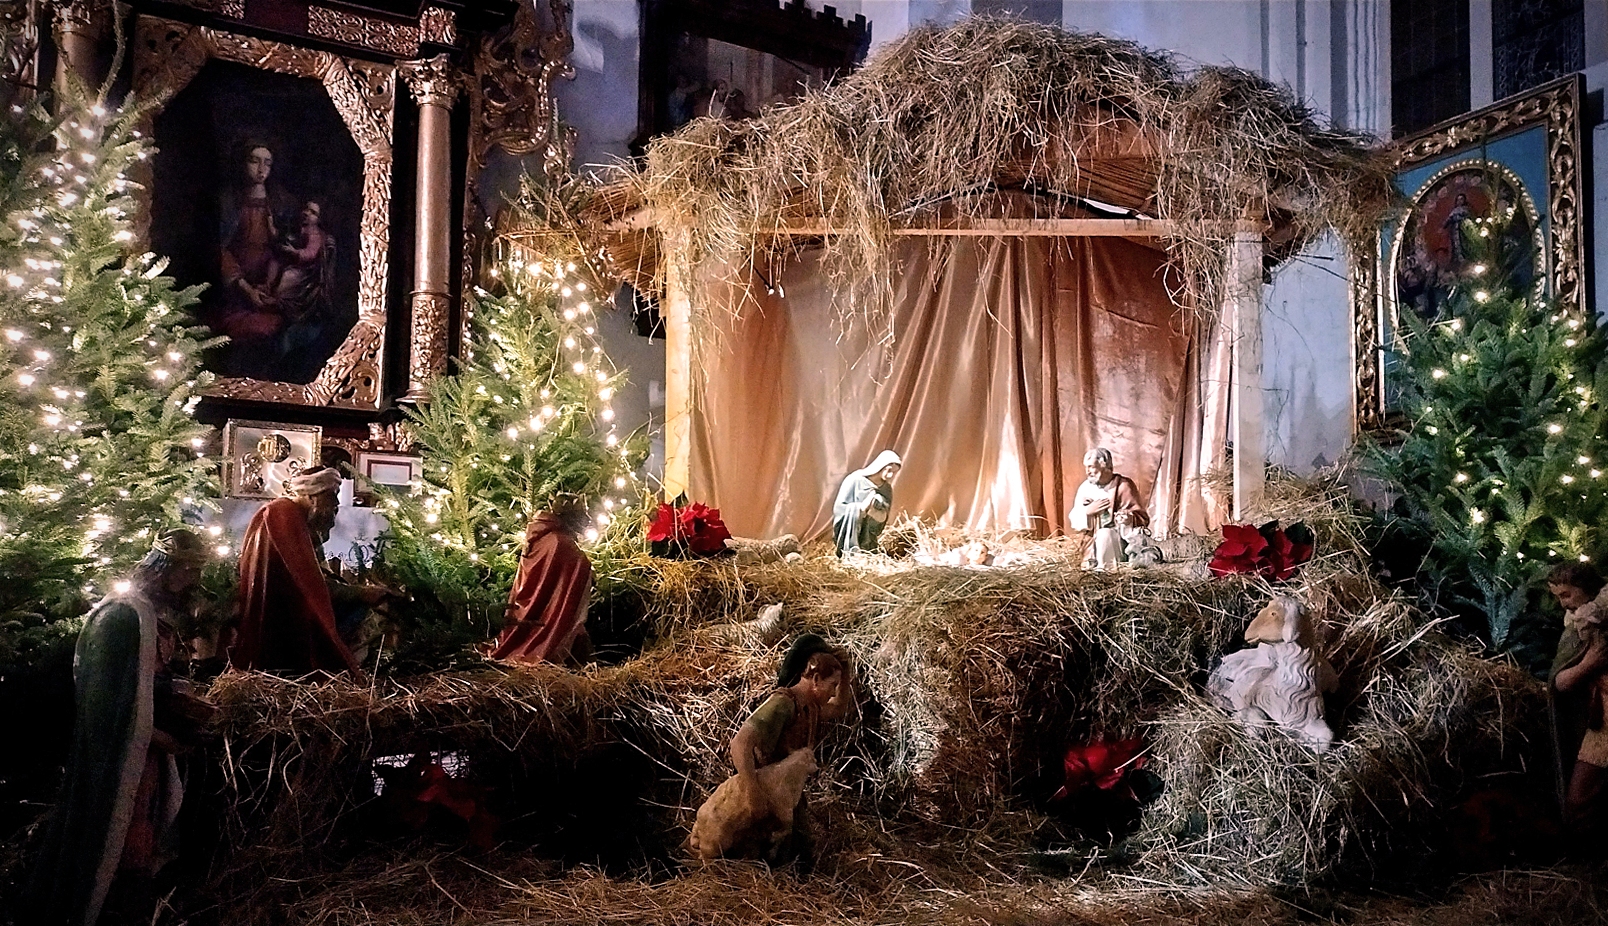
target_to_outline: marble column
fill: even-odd
[[[1265,485],[1266,449],[1263,379],[1263,274],[1264,234],[1262,220],[1248,216],[1239,223],[1230,248],[1224,278],[1225,312],[1232,326],[1233,362],[1232,370],[1230,431],[1233,442],[1233,518],[1244,522],[1261,500]]]

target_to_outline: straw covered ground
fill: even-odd
[[[1469,834],[1519,798],[1488,796],[1538,759],[1540,686],[1506,662],[1483,658],[1366,576],[1353,520],[1332,486],[1282,483],[1272,506],[1317,528],[1321,552],[1287,588],[1311,607],[1342,684],[1327,706],[1340,743],[1321,758],[1279,736],[1255,738],[1203,700],[1200,689],[1213,660],[1231,649],[1273,589],[1260,579],[1209,579],[1198,558],[1152,570],[1086,575],[1062,551],[1013,569],[908,566],[883,558],[848,564],[813,555],[802,564],[736,568],[727,561],[646,561],[651,645],[639,658],[578,672],[493,666],[367,686],[228,673],[210,689],[224,716],[215,791],[227,821],[207,896],[235,922],[415,922],[375,911],[414,909],[476,922],[1105,922],[1089,885],[1130,893],[1151,922],[1289,922],[1301,904],[1277,899],[1290,886],[1378,884],[1504,861],[1506,856],[1468,858]],[[820,841],[812,877],[733,862],[687,870],[677,861],[696,806],[729,772],[725,743],[770,688],[787,637],[816,629],[854,654],[860,714],[829,737],[810,793]],[[454,833],[391,838],[370,770],[372,759],[429,749],[460,754],[502,823],[499,847],[488,854],[449,853]],[[1067,744],[1142,735],[1162,790],[1124,840],[1094,839],[1075,815],[1049,800]],[[782,603],[787,633],[778,640],[752,619],[767,604]],[[1557,883],[1537,874],[1522,889],[1546,893]]]

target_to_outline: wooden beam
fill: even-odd
[[[1032,218],[980,218],[948,217],[934,219],[893,228],[893,234],[899,236],[974,236],[1135,237],[1163,237],[1174,233],[1174,224],[1167,220],[1145,219],[1069,218],[1036,219]],[[843,229],[819,220],[805,220],[794,223],[779,223],[772,227],[751,229],[753,236],[822,237],[844,233]],[[644,230],[655,226],[658,220],[651,208],[643,207],[604,226],[611,231]]]
[[[666,401],[664,427],[665,455],[662,485],[665,500],[672,501],[690,489],[691,422],[692,402],[692,313],[690,289],[692,269],[689,261],[687,236],[679,233],[666,240],[666,283],[662,311],[665,325],[666,377]]]
[[[1263,273],[1264,234],[1262,223],[1249,219],[1241,223],[1230,246],[1224,282],[1224,312],[1232,326],[1233,360],[1231,394],[1232,411],[1230,432],[1233,443],[1233,517],[1244,522],[1261,502],[1265,486],[1266,463],[1262,355]]]

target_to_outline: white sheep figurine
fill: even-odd
[[[1272,724],[1284,729],[1318,753],[1326,752],[1335,736],[1325,720],[1323,695],[1336,689],[1339,681],[1330,663],[1315,651],[1312,620],[1295,598],[1277,595],[1245,630],[1245,641],[1258,645],[1227,655],[1211,674],[1207,684],[1207,695],[1255,734]]]

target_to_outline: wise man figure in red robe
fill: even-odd
[[[509,600],[506,625],[498,639],[486,647],[488,658],[524,663],[580,661],[590,654],[591,644],[585,628],[593,568],[576,539],[589,522],[589,514],[581,498],[566,495],[531,521],[527,528],[526,541]]]
[[[334,524],[339,505],[340,475],[332,468],[314,467],[284,482],[286,495],[263,506],[250,521],[240,550],[239,581],[240,620],[229,663],[236,668],[295,674],[319,670],[335,673],[346,671],[360,679],[362,671],[338,631],[329,589],[320,566],[320,549]]]

